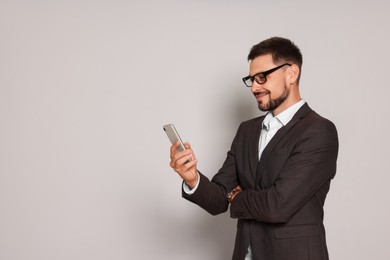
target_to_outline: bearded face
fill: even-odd
[[[267,90],[260,92],[255,92],[253,93],[258,101],[258,106],[261,111],[272,111],[279,107],[287,98],[289,95],[289,91],[287,87],[285,86],[283,93],[279,96],[275,98],[272,98],[272,94],[271,91]],[[268,99],[265,97],[268,96]]]

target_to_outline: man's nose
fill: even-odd
[[[254,92],[252,93],[259,92],[260,89],[262,89],[262,85],[258,83],[254,80],[251,87],[251,91]]]

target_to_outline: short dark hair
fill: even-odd
[[[277,66],[283,63],[289,63],[298,65],[300,72],[302,67],[303,59],[300,49],[290,40],[285,38],[279,37],[272,37],[261,42],[257,44],[252,47],[248,56],[248,61],[252,60],[260,56],[270,54],[272,55],[273,61]],[[300,74],[298,80],[299,82]]]

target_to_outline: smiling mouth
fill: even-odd
[[[254,95],[256,98],[257,99],[261,98],[271,93],[268,91],[263,91],[261,92],[255,92]]]

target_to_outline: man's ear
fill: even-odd
[[[291,84],[298,83],[298,80],[300,72],[299,66],[295,64],[293,64],[289,67],[288,71],[288,75],[287,73],[289,83]]]

